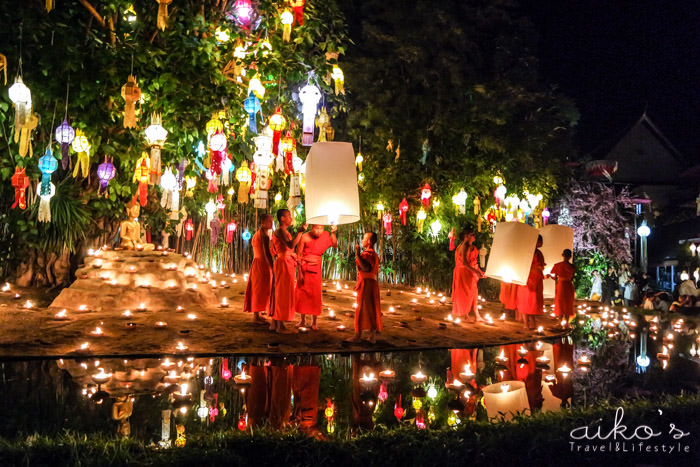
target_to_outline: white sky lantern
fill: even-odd
[[[313,142],[314,136],[315,118],[317,110],[318,104],[321,98],[321,93],[316,85],[308,84],[301,88],[299,94],[299,98],[302,103],[303,124],[302,145],[305,146],[311,146]]]
[[[351,143],[343,142],[318,142],[313,144],[306,160],[306,186],[305,199],[306,219],[307,223],[326,225],[355,223],[360,220],[359,197],[355,164],[355,154]]]
[[[486,408],[489,419],[497,419],[501,417],[500,413],[505,414],[505,419],[510,420],[515,413],[525,410],[529,410],[529,404],[524,382],[520,381],[504,381],[486,386],[482,389],[484,396],[483,401]]]
[[[540,249],[543,254],[546,265],[544,271],[545,275],[550,273],[553,265],[563,260],[562,255],[563,249],[570,249],[573,253],[573,242],[574,232],[572,228],[564,225],[550,224],[539,229],[539,233],[543,238],[543,245]],[[554,298],[555,292],[555,281],[550,279],[544,279],[544,298]]]
[[[487,276],[509,283],[521,285],[526,285],[539,231],[527,224],[515,222],[502,222],[496,224],[494,238],[486,270]]]

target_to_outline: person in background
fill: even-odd
[[[637,285],[636,280],[633,276],[630,276],[626,283],[624,296],[625,306],[637,306],[639,303],[639,290]]]
[[[602,301],[604,305],[609,305],[614,291],[618,288],[618,277],[617,273],[613,267],[609,267],[606,275],[604,281],[602,289]]]
[[[615,289],[613,296],[611,300],[611,305],[614,306],[624,306],[624,299],[622,295],[621,294],[619,289]]]
[[[686,307],[690,307],[694,306],[695,302],[700,294],[700,290],[697,289],[693,280],[691,279],[686,271],[683,271],[680,277],[682,282],[679,287],[679,300],[682,305]]]
[[[625,287],[630,276],[629,267],[627,264],[622,264],[620,271],[618,275],[618,282],[620,294],[624,296]]]
[[[593,275],[591,291],[589,298],[589,300],[594,301],[600,301],[602,297],[602,278],[598,270],[593,270]]]

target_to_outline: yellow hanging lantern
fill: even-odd
[[[26,157],[28,153],[30,157],[33,157],[33,149],[31,143],[31,133],[38,125],[38,116],[32,112],[21,127],[15,127],[15,131],[14,138],[15,142],[19,142],[19,156]]]
[[[417,227],[419,232],[421,233],[423,232],[424,222],[427,217],[427,215],[423,208],[420,208],[420,209],[417,214]]]
[[[168,16],[168,6],[173,0],[156,0],[159,5],[158,11],[157,22],[157,27],[162,30],[165,30],[167,26]]]
[[[288,10],[286,8],[281,15],[281,22],[283,26],[283,40],[286,42],[290,41],[291,37],[291,30],[294,19],[294,15]]]
[[[263,57],[268,57],[269,55],[272,51],[272,47],[271,43],[267,40],[266,39],[259,42],[259,48]]]
[[[332,69],[331,77],[334,82],[334,89],[336,95],[340,94],[344,94],[344,74],[342,70],[338,65],[334,65]]]
[[[7,59],[5,55],[1,54],[0,55],[0,69],[4,74],[4,85],[7,85]]]
[[[223,132],[224,127],[223,124],[219,118],[219,111],[214,111],[211,118],[206,124],[205,127],[209,139],[213,135],[218,132]]]
[[[72,149],[76,152],[78,156],[73,172],[73,177],[76,179],[80,171],[83,178],[87,177],[89,173],[89,161],[91,146],[87,138],[81,129],[75,129],[75,138],[72,143]]]
[[[316,120],[316,125],[319,130],[318,142],[323,142],[327,141],[326,136],[326,130],[330,123],[330,118],[327,112],[325,107],[322,107]]]
[[[265,92],[265,88],[260,80],[257,75],[250,79],[248,87],[248,95],[252,93],[259,99],[263,99]]]
[[[125,101],[125,106],[123,122],[123,128],[135,128],[137,123],[135,111],[135,103],[141,99],[141,91],[134,76],[131,74],[128,78],[127,83],[122,86],[121,91],[121,95]]]
[[[466,214],[466,201],[468,196],[464,189],[460,189],[460,190],[457,194],[453,195],[452,200],[456,207],[457,214]]]
[[[247,204],[249,200],[248,194],[249,194],[252,177],[251,171],[248,167],[248,163],[244,160],[242,163],[240,168],[236,170],[236,178],[240,183],[238,191],[238,202],[242,204]]]

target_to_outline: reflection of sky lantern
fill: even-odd
[[[421,201],[422,205],[426,208],[430,207],[429,206],[430,199],[432,195],[432,191],[428,183],[426,183],[422,189],[421,192]]]

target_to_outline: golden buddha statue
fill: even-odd
[[[121,222],[121,242],[120,246],[125,249],[150,251],[154,249],[154,245],[147,243],[141,241],[141,228],[138,219],[140,212],[140,208],[138,203],[132,199],[126,206],[127,219]]]

